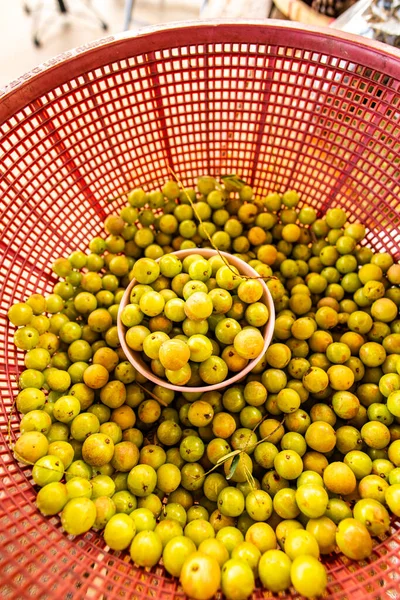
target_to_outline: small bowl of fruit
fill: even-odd
[[[274,329],[275,313],[272,297],[264,281],[252,267],[236,256],[209,248],[190,248],[165,255],[158,259],[142,258],[135,263],[132,271],[133,277],[123,296],[118,313],[118,333],[120,342],[127,358],[138,372],[156,384],[180,392],[204,392],[224,388],[239,381],[254,368],[264,355],[271,341]]]

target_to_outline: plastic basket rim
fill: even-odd
[[[18,557],[24,554],[30,558],[32,567],[26,562],[20,568],[23,575],[29,572],[29,589],[25,580],[21,580],[24,587],[11,588],[12,599],[18,599],[31,594],[37,579],[39,592],[43,588],[44,574],[48,577],[49,587],[59,579],[61,584],[58,590],[64,593],[66,584],[71,597],[79,598],[89,597],[88,590],[94,589],[99,599],[103,592],[111,598],[123,593],[129,582],[133,597],[159,598],[164,597],[183,598],[176,582],[165,584],[165,575],[159,571],[145,572],[127,570],[119,557],[115,559],[113,553],[102,552],[102,547],[97,546],[97,537],[92,537],[91,533],[81,539],[72,542],[54,519],[43,519],[37,515],[37,511],[31,512],[35,491],[31,485],[26,469],[9,462],[10,453],[6,452],[4,465],[9,471],[12,485],[20,480],[21,473],[30,486],[18,485],[17,495],[10,486],[10,492],[5,497],[13,525],[17,519],[21,521],[21,526],[16,529],[9,528],[10,535],[15,536]],[[8,103],[14,122],[22,116],[17,113],[19,102],[26,105],[31,102],[29,109],[35,108],[35,99],[40,99],[40,88],[51,90],[58,82],[54,83],[53,74],[58,74],[59,81],[64,77],[67,82],[75,77],[75,69],[83,72],[96,68],[94,64],[99,56],[104,63],[117,62],[124,51],[128,57],[136,53],[154,52],[160,39],[169,47],[185,46],[194,31],[193,44],[205,44],[197,22],[194,27],[185,29],[173,29],[174,33],[182,34],[182,38],[173,38],[170,32],[171,26],[160,28],[151,28],[150,34],[157,33],[152,37],[140,37],[131,34],[118,36],[120,43],[105,41],[78,51],[76,57],[69,53],[68,61],[61,57],[59,65],[55,63],[46,65],[43,73],[39,71],[33,73],[32,79],[22,80],[21,87],[16,86],[14,93],[7,96],[4,103]],[[330,588],[335,598],[389,597],[393,588],[400,590],[398,576],[398,544],[400,528],[396,532],[375,547],[374,561],[354,570],[346,562],[335,562],[332,571],[334,579]],[[218,31],[220,37],[224,39],[224,32],[228,33],[226,41],[232,49],[234,44],[240,46],[240,39],[255,32],[259,41],[268,26],[271,31],[271,24],[253,23],[254,29],[245,28],[244,34],[237,33],[241,30],[235,21],[234,26],[223,23],[219,29],[209,27],[209,22],[203,36],[209,36],[210,47],[214,43],[213,31]],[[317,31],[315,46],[319,47],[322,55],[326,46],[328,55],[341,47],[342,56],[352,48],[344,39],[343,35],[339,36],[342,44],[336,43],[338,36],[327,29],[332,37],[326,40],[321,36],[322,28],[301,27],[301,34],[297,33],[297,40],[290,45],[301,47],[301,39],[312,47],[314,43],[312,37],[306,37],[306,31]],[[366,45],[362,39],[362,47],[356,36],[352,36],[354,47],[359,49],[359,55],[365,63],[371,55],[371,62],[378,64],[381,71],[388,72],[382,65],[390,58],[392,72],[398,81],[400,70],[400,60],[396,57],[388,58],[386,46],[383,54],[364,49]],[[60,548],[60,556],[68,559],[63,572],[57,567],[61,564],[57,556],[53,564],[49,553],[45,553],[40,544],[35,544],[37,538],[42,541],[41,535],[44,530],[50,537],[46,540],[46,552],[51,545],[56,552]],[[279,23],[279,27],[275,27],[272,34],[276,40],[282,37],[282,47],[287,45],[283,33],[298,32],[293,26]],[[89,561],[94,559],[95,568],[89,570],[90,575],[87,579],[83,559]],[[23,546],[29,543],[29,547],[35,548],[35,554],[29,555]],[[258,598],[266,594],[259,589],[256,593]],[[43,556],[50,561],[51,571],[48,567],[49,562],[41,561]],[[63,582],[62,577],[68,568],[69,573]],[[27,110],[25,118],[29,121],[30,115]],[[116,576],[125,578],[123,584]],[[108,586],[116,584],[114,588],[108,591]],[[49,529],[44,528],[44,522],[49,524]],[[30,507],[25,516],[26,504]],[[12,563],[12,558],[7,561],[9,567]],[[382,570],[385,564],[389,572]],[[28,519],[22,521],[21,514]],[[346,56],[348,62],[353,59]],[[49,535],[50,530],[55,537]],[[268,44],[268,39],[263,42]],[[368,591],[367,586],[373,591]]]
[[[119,56],[118,49],[128,42],[137,43],[139,54],[143,43],[169,36],[171,43],[158,47],[154,44],[153,51],[172,46],[182,46],[180,38],[173,35],[179,31],[181,36],[197,30],[212,32],[224,28],[238,34],[248,28],[265,31],[282,30],[303,35],[309,39],[324,37],[327,54],[334,46],[336,52],[342,54],[336,58],[342,58],[351,62],[352,58],[345,47],[350,46],[356,51],[368,52],[372,63],[365,66],[379,70],[389,76],[400,77],[400,49],[381,42],[332,28],[312,25],[304,25],[298,22],[273,19],[262,20],[230,19],[210,19],[196,21],[186,20],[148,26],[135,30],[114,34],[99,38],[56,55],[0,88],[0,126],[33,99],[68,81],[73,77],[77,77],[91,69],[100,67],[115,60],[126,58],[126,56]],[[91,63],[92,55],[104,54],[104,62]],[[70,72],[69,63],[82,66],[79,72]],[[197,40],[193,39],[191,43],[205,43],[212,40]],[[54,74],[64,72],[64,77],[55,79]],[[240,39],[228,39],[228,43],[240,43]],[[113,46],[116,50],[110,55],[110,50]],[[352,59],[357,63],[355,55]]]

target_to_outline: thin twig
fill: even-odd
[[[205,477],[216,469],[224,464],[228,459],[233,458],[239,454],[244,454],[249,442],[249,439],[244,449],[240,450],[241,449],[234,450],[223,456],[219,458],[217,462],[211,469],[204,473],[201,477]],[[254,444],[254,448],[259,444],[268,440],[283,424],[285,420],[285,415],[281,421],[274,430],[273,430],[266,436]],[[267,414],[255,427],[252,432],[261,424],[264,419],[270,417]],[[251,482],[248,481],[250,487],[252,487]],[[255,485],[254,487],[251,489],[255,489]]]
[[[268,281],[277,278],[273,275],[269,276],[248,276],[240,274],[238,275],[232,268],[228,261],[221,253],[214,243],[209,233],[206,228],[203,228],[205,234],[212,247],[218,254],[221,259],[224,263],[234,275],[246,280],[259,280]],[[186,196],[200,225],[204,225],[204,223],[197,211],[195,205],[186,190],[178,176],[168,164],[168,168],[174,178]],[[127,195],[135,189],[133,188],[117,195],[112,198],[108,198],[106,201],[110,203]],[[230,180],[230,176],[223,176],[222,179]],[[242,180],[235,178],[240,184],[245,184]]]
[[[166,407],[170,406],[169,405],[168,403],[163,400],[159,398],[153,393],[150,391],[144,386],[138,382],[136,381],[135,383],[142,389],[148,393],[154,399],[163,406]]]
[[[239,276],[241,279],[250,280],[262,279],[263,281],[277,278],[274,276],[248,276],[241,274],[237,274],[227,260],[221,253],[217,246],[214,243],[207,229],[208,228],[203,227],[203,230],[206,236],[212,247],[218,254],[221,259],[233,274],[237,277]],[[201,218],[196,209],[195,204],[190,197],[178,176],[168,164],[168,168],[171,173],[187,198],[189,202],[200,225],[205,225]]]
[[[248,469],[246,465],[244,465],[244,469],[247,482],[250,487],[254,492],[255,489],[255,483],[254,478]],[[253,451],[256,446],[265,441],[273,435],[283,424],[285,420],[285,415],[282,420],[277,427],[264,438],[258,441],[254,444]],[[259,425],[260,426],[263,421],[267,419],[270,415],[266,414],[255,426],[252,431],[253,434]],[[246,452],[250,442],[251,436],[249,436],[245,446],[242,452]]]
[[[263,442],[267,441],[278,429],[282,426],[285,420],[285,415],[283,418],[276,428],[265,437],[260,440],[256,443],[254,447],[255,447]]]

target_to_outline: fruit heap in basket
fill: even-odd
[[[328,580],[321,557],[337,552],[357,561],[368,558],[379,539],[390,534],[391,515],[400,515],[400,268],[388,253],[375,253],[363,244],[364,225],[348,222],[344,210],[332,207],[319,219],[313,207],[301,205],[296,191],[255,197],[251,188],[232,175],[218,182],[211,177],[199,177],[197,190],[182,191],[174,181],[149,194],[138,188],[129,194],[127,206],[105,220],[106,235],[89,241],[89,255],[79,250],[54,262],[53,271],[61,278],[47,298],[37,293],[10,308],[9,319],[17,327],[15,345],[25,352],[25,369],[20,376],[16,407],[21,414],[20,435],[14,446],[15,459],[33,466],[32,477],[37,490],[37,506],[43,515],[59,514],[66,534],[79,535],[94,527],[112,551],[126,551],[136,566],[152,567],[161,560],[167,572],[180,579],[184,592],[193,599],[208,600],[220,589],[229,600],[245,600],[257,585],[275,593],[292,587],[308,598],[323,593]],[[212,246],[245,259],[266,282],[273,298],[277,315],[272,343],[248,376],[235,385],[218,391],[177,393],[160,385],[152,385],[127,361],[119,343],[116,319],[123,292],[145,259],[153,261],[178,249]],[[179,298],[167,275],[162,274],[148,284],[146,310],[161,296],[166,302]],[[147,329],[180,340],[185,331],[165,312],[149,318]],[[226,317],[239,322],[252,305],[236,294]],[[212,354],[223,359],[230,340],[214,337]],[[200,288],[212,302],[213,275]],[[211,331],[223,321],[211,314],[208,323]],[[175,262],[169,258],[162,259],[167,266]]]
[[[158,263],[149,258],[140,258],[133,267],[132,272],[136,282],[130,294],[130,303],[121,310],[121,321],[127,327],[126,344],[135,351],[141,352],[144,359],[150,362],[150,368],[154,374],[178,386],[193,385],[218,384],[226,380],[229,372],[235,373],[240,372],[247,366],[250,360],[260,357],[264,346],[264,338],[260,329],[269,321],[268,307],[262,302],[263,286],[257,278],[242,278],[237,268],[229,263],[222,255],[216,254],[207,260],[195,252],[181,260],[173,254],[164,254]],[[149,284],[156,282],[157,287],[163,287],[158,293]]]

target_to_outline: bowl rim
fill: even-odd
[[[219,383],[201,386],[182,386],[174,385],[160,378],[155,375],[136,360],[133,354],[135,352],[126,344],[125,335],[127,328],[121,321],[121,315],[122,311],[129,302],[130,294],[132,289],[137,282],[136,279],[132,279],[126,289],[120,302],[117,317],[117,324],[119,341],[127,359],[137,371],[151,382],[174,391],[183,392],[203,393],[222,389],[237,383],[245,377],[254,367],[265,353],[271,342],[273,336],[275,321],[275,309],[272,296],[265,282],[260,278],[259,280],[263,288],[263,296],[267,298],[266,305],[269,311],[269,318],[267,323],[263,327],[263,334],[264,342],[263,349],[259,356],[249,361],[246,367],[231,377]],[[168,253],[182,259],[192,254],[199,254],[208,258],[220,254],[234,266],[239,266],[242,270],[241,272],[246,275],[259,277],[259,274],[249,265],[241,259],[229,253],[222,251],[218,251],[211,248],[191,248]],[[155,259],[157,263],[162,257]]]

